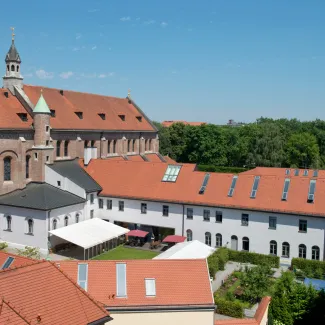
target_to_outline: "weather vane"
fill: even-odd
[[[9,28],[12,30],[12,39],[14,42],[15,33],[14,32],[15,28],[13,27]]]

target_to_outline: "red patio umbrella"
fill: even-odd
[[[186,239],[186,237],[177,235],[170,235],[166,237],[163,241],[163,242],[172,243],[177,243],[184,242]]]
[[[147,237],[145,236],[149,233],[148,232],[140,230],[132,230],[128,232],[127,235],[129,237],[138,237],[142,238]]]

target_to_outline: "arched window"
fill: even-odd
[[[7,65],[7,71],[10,71],[10,67],[11,66]]]
[[[209,246],[211,246],[211,233],[210,232],[206,232],[205,235],[205,244]]]
[[[56,156],[59,157],[60,157],[60,156],[61,152],[60,154],[61,146],[61,141],[57,141],[56,146]]]
[[[299,258],[304,258],[305,260],[306,256],[306,246],[304,244],[300,244],[299,247]]]
[[[11,65],[11,71],[15,72],[13,71],[15,71],[15,66],[13,65]]]
[[[87,140],[85,141],[84,142],[84,148],[87,148],[88,147],[89,141]]]
[[[116,153],[116,140],[113,140],[113,153]]]
[[[187,242],[192,241],[193,235],[192,231],[189,229],[186,231],[187,237],[187,241],[189,241]]]
[[[57,220],[55,219],[53,219],[52,226],[53,230],[57,229]]]
[[[19,72],[19,66],[17,64],[16,71]]]
[[[219,232],[217,235],[216,233],[216,247],[222,247],[222,236]]]
[[[79,213],[77,213],[75,217],[75,223],[79,223]]]
[[[111,141],[108,141],[107,144],[107,151],[109,155],[111,152]]]
[[[145,142],[145,151],[149,151],[149,139],[146,139]]]
[[[270,254],[273,255],[277,255],[277,242],[273,240],[271,241],[270,242]]]
[[[128,140],[128,152],[129,152],[133,151],[131,149],[131,147],[132,143],[131,145],[132,141],[133,140]]]
[[[13,158],[9,157],[5,157],[4,160],[4,181],[10,181],[11,179],[11,159]]]
[[[30,169],[30,158],[31,158],[28,154],[26,157],[26,178],[27,180],[30,176],[30,171],[29,173]]]
[[[65,216],[64,221],[64,226],[68,226],[69,222],[69,220],[68,216]]]
[[[243,237],[242,242],[242,249],[245,251],[249,251],[249,238],[247,237]]]
[[[69,154],[69,149],[68,151],[69,147],[69,142],[67,139],[64,143],[64,155],[66,158]]]
[[[91,148],[94,148],[95,146],[95,141],[93,139],[91,142]]]
[[[149,139],[148,142],[148,151],[152,151],[152,139]]]
[[[7,229],[5,230],[11,231],[11,229],[12,217],[10,216],[6,216]]]
[[[28,230],[28,234],[33,234],[33,221],[32,219],[28,219],[27,222]]]
[[[312,246],[312,260],[319,260],[320,258],[320,250],[318,246]]]
[[[285,257],[289,258],[290,256],[290,247],[289,243],[285,242],[283,242],[282,247],[282,256]]]
[[[234,250],[238,250],[238,237],[234,235],[232,235],[231,238],[231,249]]]

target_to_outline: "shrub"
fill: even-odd
[[[304,259],[300,258],[293,258],[291,261],[291,268],[293,269],[297,269],[301,270],[304,274],[305,276],[310,277],[318,277],[319,279],[321,272],[323,276],[325,273],[325,261],[311,260]]]
[[[236,251],[232,250],[228,250],[229,252],[229,260],[230,260],[242,263],[248,263],[256,265],[264,265],[266,264],[272,267],[278,268],[280,264],[280,258],[277,256],[267,255],[250,252]]]
[[[244,313],[242,305],[237,301],[228,301],[222,298],[216,297],[215,298],[216,308],[216,312],[220,314],[232,317],[238,318],[242,318],[244,317]]]
[[[217,271],[226,269],[225,268],[225,265],[227,262],[229,258],[228,248],[222,247],[218,249],[212,254],[207,258],[209,268],[210,276],[214,278]]]
[[[248,170],[248,168],[234,167],[217,166],[213,165],[197,165],[197,169],[200,171],[209,172],[230,173],[232,173],[237,174]]]
[[[40,259],[40,252],[39,248],[27,246],[26,245],[24,249],[16,249],[18,255],[30,258],[36,259]]]
[[[9,245],[5,242],[1,242],[0,245],[0,250],[3,250],[7,248],[8,246]]]

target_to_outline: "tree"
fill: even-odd
[[[271,268],[267,265],[260,265],[250,268],[246,268],[241,278],[241,286],[243,290],[243,299],[252,303],[259,301],[267,292],[271,285],[270,275],[272,274]]]
[[[292,134],[288,140],[286,148],[287,160],[288,165],[299,168],[319,168],[319,149],[315,135],[305,132],[302,133],[298,133]]]
[[[26,245],[24,249],[16,249],[18,255],[34,259],[40,259],[40,252],[39,248],[27,246]]]

